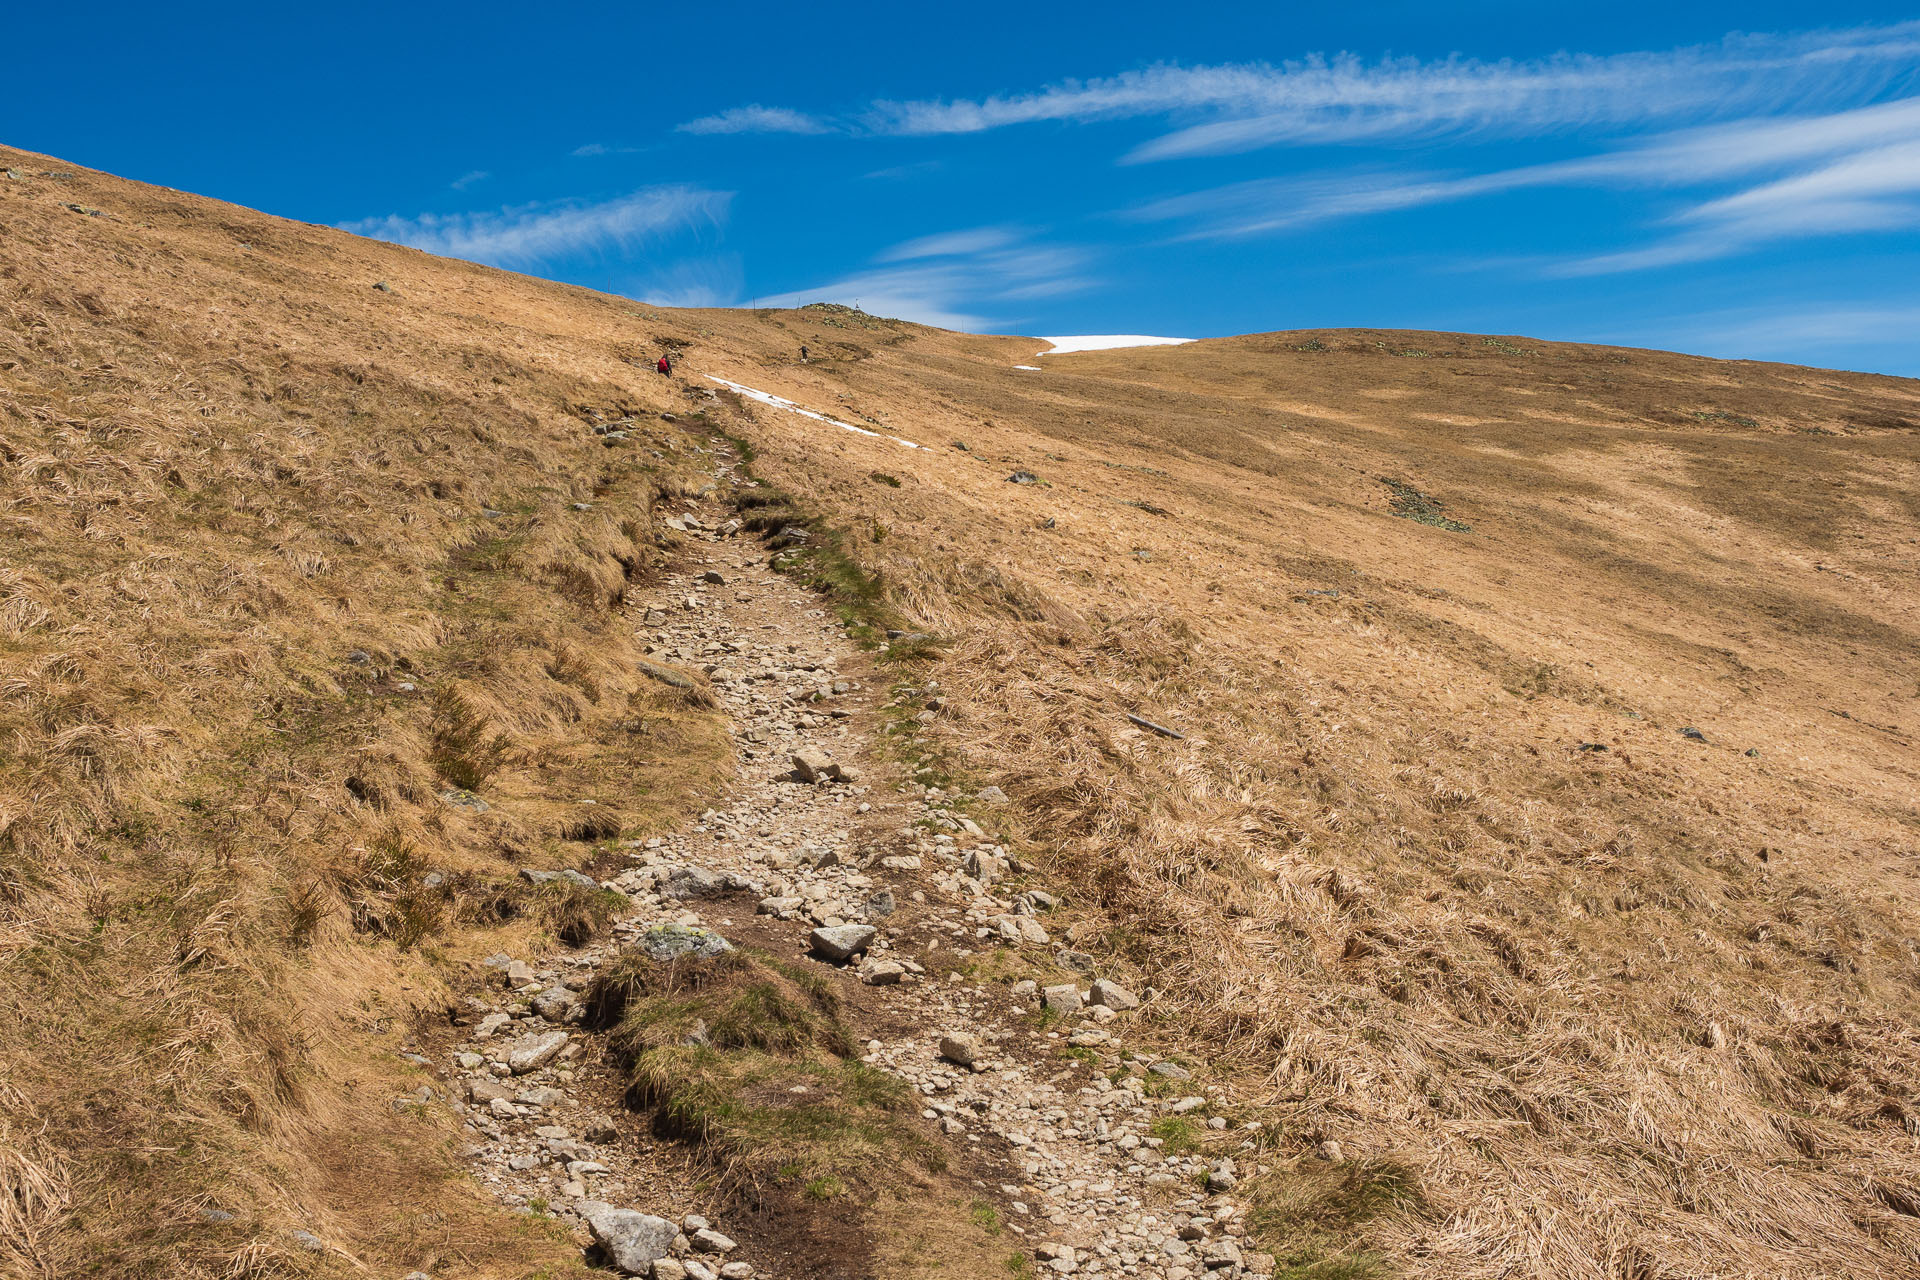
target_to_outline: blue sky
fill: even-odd
[[[0,140],[128,176],[665,304],[858,302],[870,311],[971,329],[1039,334],[1129,332],[1190,336],[1347,325],[1469,330],[1612,342],[1920,375],[1920,11],[1871,4],[1583,6],[1552,14],[1536,3],[1203,6],[1118,3],[1031,11],[897,4],[679,6],[678,11],[473,3],[458,6],[36,5],[13,15]]]

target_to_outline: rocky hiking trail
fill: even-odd
[[[597,880],[578,871],[521,873],[615,890],[625,899],[611,930],[585,945],[545,955],[490,956],[449,1037],[416,1059],[442,1082],[421,1092],[458,1112],[474,1177],[506,1204],[568,1223],[590,1261],[621,1273],[671,1280],[880,1276],[887,1273],[834,1200],[849,1189],[832,1177],[776,1198],[721,1177],[698,1141],[663,1137],[653,1112],[610,1035],[596,980],[619,966],[693,966],[715,956],[763,955],[830,991],[853,1033],[852,1055],[918,1095],[901,1116],[925,1146],[942,1151],[946,1179],[972,1201],[972,1223],[990,1229],[994,1259],[957,1273],[1117,1275],[1186,1280],[1271,1273],[1275,1263],[1243,1238],[1243,1209],[1230,1190],[1260,1156],[1258,1124],[1231,1145],[1225,1093],[1195,1083],[1187,1068],[1128,1043],[1143,998],[1096,972],[1091,958],[1071,948],[1059,886],[1047,886],[989,830],[1000,797],[990,788],[960,812],[958,797],[908,781],[873,748],[890,721],[910,733],[940,707],[931,689],[895,687],[817,594],[769,567],[767,553],[717,499],[683,503],[665,522],[688,539],[660,592],[628,606],[656,678],[696,694],[702,668],[729,722],[739,773],[730,795],[683,832],[619,843]],[[878,1158],[855,1179],[885,1197],[909,1161]],[[718,470],[721,492],[744,481],[724,455]],[[706,1044],[709,1028],[699,1021],[680,1043]],[[1207,1127],[1213,1159],[1190,1154]]]

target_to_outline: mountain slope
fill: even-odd
[[[879,605],[940,642],[930,770],[1007,791],[1025,852],[1068,886],[1072,945],[1155,986],[1146,1016],[1261,1124],[1279,1168],[1252,1187],[1264,1237],[1296,1275],[1908,1275],[1920,1263],[1915,916],[1920,384],[1900,379],[1508,338],[1348,330],[1035,358],[1039,340],[953,335],[840,310],[669,312],[347,237],[9,152],[0,192],[0,430],[7,500],[0,787],[0,968],[14,1267],[26,1274],[245,1274],[320,1264],[249,1243],[318,1220],[377,1264],[412,1257],[401,1201],[438,1212],[472,1273],[523,1274],[564,1247],[528,1228],[510,1237],[454,1176],[435,1135],[396,1138],[384,1118],[401,1040],[455,1000],[453,966],[537,929],[524,902],[503,923],[418,891],[423,869],[509,883],[515,866],[578,862],[577,799],[612,807],[629,835],[665,829],[719,786],[725,762],[711,714],[637,678],[638,649],[611,609],[661,563],[652,498],[704,484],[700,431],[721,427],[751,444],[756,472],[840,531],[838,553],[880,576]],[[693,422],[686,389],[646,368],[664,345],[693,384],[719,376],[877,433],[863,436],[725,392]],[[202,1231],[201,1208],[257,1204],[257,1236]],[[477,815],[441,793],[484,783],[496,807]],[[845,588],[845,562],[815,554],[795,567]]]
[[[852,318],[821,313],[756,321],[710,359],[719,374],[931,446],[909,451],[755,407],[761,471],[837,512],[920,624],[949,639],[941,733],[959,769],[1011,792],[1062,872],[1080,878],[1116,928],[1094,933],[1173,994],[1167,1031],[1232,1064],[1305,1161],[1330,1138],[1348,1161],[1410,1170],[1424,1188],[1424,1208],[1375,1225],[1372,1238],[1423,1275],[1898,1274],[1915,1264],[1914,976],[1916,536],[1920,387],[1904,380],[1502,338],[1371,332],[1266,335],[1158,349],[1041,358],[1042,374],[1015,371],[1038,343],[854,330],[858,358],[769,369],[759,335],[772,323],[815,350]],[[1128,711],[1187,734],[1176,742],[1140,730]]]

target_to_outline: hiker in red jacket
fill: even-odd
[[[663,353],[660,357],[657,363],[657,369],[660,374],[670,376],[672,372],[672,366],[668,355]]]

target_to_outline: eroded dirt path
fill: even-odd
[[[601,1036],[579,1028],[579,998],[599,969],[658,924],[692,925],[773,954],[827,967],[809,941],[813,928],[871,924],[877,932],[863,955],[833,972],[869,1062],[904,1077],[923,1097],[922,1121],[952,1152],[955,1175],[1002,1224],[997,1269],[1017,1250],[1045,1273],[1189,1279],[1270,1272],[1272,1260],[1243,1247],[1232,1160],[1206,1162],[1174,1151],[1201,1126],[1226,1129],[1225,1100],[1191,1082],[1185,1069],[1126,1045],[1134,994],[1105,981],[1048,926],[1056,900],[984,826],[952,809],[953,797],[898,778],[873,749],[885,704],[927,716],[928,690],[892,690],[818,597],[770,569],[757,539],[727,532],[728,511],[710,501],[677,509],[690,544],[661,592],[633,606],[633,622],[665,676],[705,669],[730,721],[740,776],[728,799],[683,832],[622,847],[627,866],[604,879],[631,903],[610,937],[583,949],[533,957],[494,957],[495,987],[473,1005],[442,1069],[470,1136],[474,1174],[504,1201],[580,1224],[603,1205],[661,1216],[683,1229],[674,1252],[651,1267],[658,1278],[854,1276],[880,1273],[834,1254],[835,1210],[823,1205],[814,1224],[760,1218],[717,1202],[695,1152],[651,1136],[645,1118],[628,1111]],[[796,756],[845,778],[796,781]],[[992,827],[991,796],[974,810]]]

